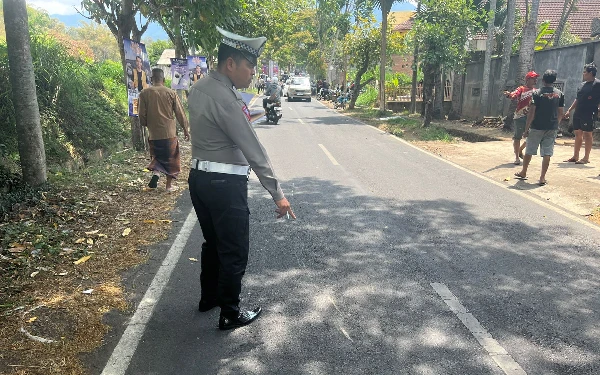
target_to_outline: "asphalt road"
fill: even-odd
[[[227,333],[217,330],[218,308],[204,314],[197,311],[200,263],[188,259],[200,257],[201,231],[196,222],[169,280],[148,321],[132,358],[126,356],[126,374],[316,374],[451,374],[470,375],[499,374],[600,374],[600,288],[599,230],[543,202],[480,177],[434,157],[377,130],[340,115],[315,102],[283,103],[284,116],[279,125],[258,124],[255,129],[269,154],[298,220],[274,220],[274,204],[255,176],[250,182],[251,238],[250,261],[244,281],[242,305],[246,307],[263,306],[263,316],[252,325]],[[128,321],[121,320],[104,348],[103,366]],[[184,220],[192,206],[185,195],[179,209]]]

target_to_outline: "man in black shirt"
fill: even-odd
[[[596,79],[597,68],[593,62],[584,66],[583,81],[584,81],[578,90],[576,99],[571,106],[565,113],[565,118],[569,118],[571,111],[575,110],[573,118],[573,127],[576,136],[574,150],[574,155],[565,162],[574,162],[577,164],[585,164],[589,163],[589,158],[592,147],[593,139],[594,121],[597,117],[600,109],[600,79]],[[579,160],[579,151],[585,139],[585,154],[583,158]]]
[[[563,116],[564,104],[564,96],[561,91],[553,87],[557,74],[555,70],[545,70],[543,77],[543,87],[534,91],[530,105],[524,136],[527,137],[527,144],[521,172],[514,174],[518,179],[526,179],[527,170],[533,155],[536,155],[538,147],[540,148],[540,154],[543,158],[541,174],[538,185],[542,186],[548,184],[545,177],[548,169],[553,151],[559,123]]]

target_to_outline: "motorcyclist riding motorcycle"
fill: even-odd
[[[265,90],[265,94],[267,97],[263,99],[263,106],[265,110],[266,114],[267,121],[272,123],[277,124],[279,120],[282,116],[280,104],[281,102],[281,87],[279,86],[277,77],[273,77],[270,83]]]
[[[280,93],[281,95],[281,89],[278,83],[278,77],[273,77],[266,87],[264,93],[267,97],[263,99],[263,108],[267,109],[267,104],[272,103],[276,103],[280,102],[281,98]]]

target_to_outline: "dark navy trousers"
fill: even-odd
[[[230,318],[234,318],[238,316],[242,279],[246,271],[249,249],[249,212],[247,199],[248,191],[248,176],[213,173],[191,169],[188,181],[192,202],[203,233],[205,241],[202,245],[201,258],[201,299],[207,301],[216,301],[221,308],[221,315]]]

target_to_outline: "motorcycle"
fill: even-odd
[[[337,99],[334,104],[334,108],[336,109],[339,108],[345,109],[346,107],[346,105],[349,101],[351,96],[349,91],[348,93],[340,95]]]
[[[281,102],[274,102],[272,103],[268,103],[266,109],[266,116],[267,122],[272,122],[273,124],[277,124],[280,118],[281,120],[282,116],[282,113]]]

